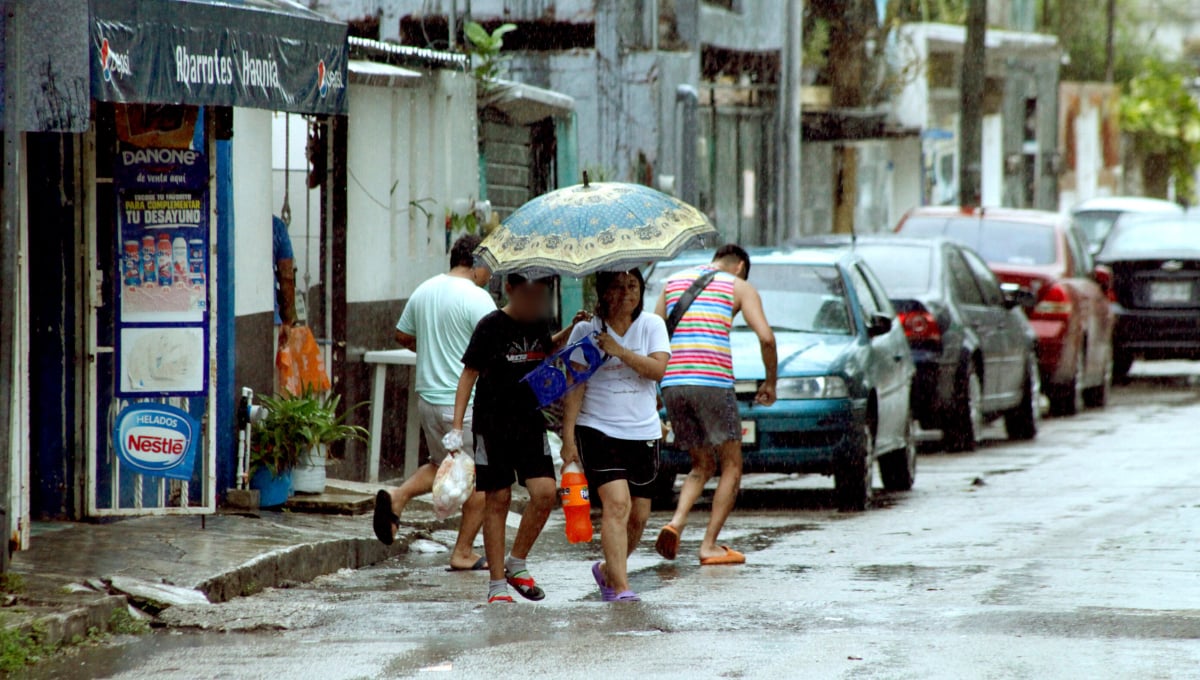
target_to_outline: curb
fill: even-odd
[[[455,528],[458,520],[429,521],[420,525],[403,527],[391,546],[385,546],[374,538],[359,538],[333,539],[285,547],[268,552],[229,570],[208,578],[194,586],[214,603],[225,602],[237,597],[251,595],[266,588],[277,587],[287,583],[308,582],[320,576],[336,572],[342,569],[357,569],[377,564],[395,556],[407,553],[411,543],[432,531]]]
[[[13,626],[13,628],[28,636],[35,638],[37,643],[46,647],[56,647],[70,643],[77,639],[86,639],[91,631],[109,632],[111,619],[114,612],[128,607],[128,601],[124,595],[99,595],[96,599],[73,608],[43,615]]]

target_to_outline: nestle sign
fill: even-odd
[[[199,425],[185,411],[169,405],[156,403],[135,403],[123,410],[117,417],[113,433],[114,447],[122,464],[141,474],[187,480],[192,478]]]

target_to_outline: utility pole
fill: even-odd
[[[799,1],[788,1],[787,5],[779,93],[779,123],[781,146],[776,165],[777,209],[776,239],[779,244],[805,233],[801,208],[801,190],[802,116],[801,93],[802,71],[803,10]]]
[[[18,22],[19,12],[15,2],[0,2],[0,11],[4,12],[3,23],[6,78],[4,97],[2,190],[0,193],[0,283],[0,364],[0,444],[0,573],[6,573],[9,568],[14,509],[10,504],[12,500],[11,489],[13,429],[11,399],[14,387],[14,352],[16,305],[15,293],[16,285],[17,232],[19,221],[19,168],[18,146],[21,137],[18,122],[19,90],[24,81],[18,57],[20,53]]]
[[[986,61],[985,46],[987,11],[987,0],[970,0],[968,11],[960,81],[959,166],[959,206],[979,206],[981,199],[982,103],[986,77]]]
[[[1107,0],[1106,15],[1105,69],[1105,83],[1114,83],[1115,54],[1114,41],[1116,0]]]

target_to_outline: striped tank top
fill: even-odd
[[[671,342],[671,355],[662,383],[662,387],[693,386],[732,388],[734,383],[730,335],[733,319],[735,277],[720,271],[685,312],[676,329]],[[710,266],[705,265],[678,273],[668,280],[665,287],[666,310],[669,317],[680,298],[698,277],[711,270]]]

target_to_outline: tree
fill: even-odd
[[[986,77],[985,42],[987,15],[987,0],[970,0],[968,11],[960,84],[961,108],[959,130],[959,204],[963,206],[978,206],[981,200],[982,164],[981,160],[983,99]]]
[[[1142,72],[1131,80],[1121,102],[1122,129],[1130,136],[1136,153],[1142,162],[1144,187],[1147,194],[1167,197],[1168,179],[1174,179],[1177,198],[1189,202],[1195,201],[1195,169],[1200,163],[1200,108],[1186,88],[1183,70],[1157,59],[1148,59],[1143,62]]]

